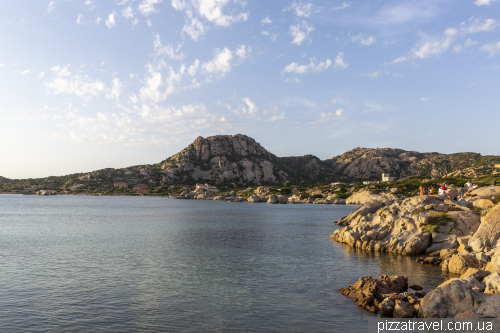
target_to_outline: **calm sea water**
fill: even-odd
[[[339,293],[337,289],[350,285],[365,275],[404,274],[410,277],[410,281],[430,288],[444,281],[439,268],[414,264],[414,257],[358,251],[330,239],[329,235],[337,228],[332,223],[356,208],[351,206],[317,205],[276,205],[187,200],[146,197],[37,196],[0,195],[0,332],[366,332],[367,319],[371,314],[358,308],[353,301]]]

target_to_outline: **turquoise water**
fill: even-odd
[[[40,196],[0,195],[0,332],[365,332],[369,313],[358,308],[353,301],[340,294],[338,289],[356,282],[361,276],[372,275],[377,277],[383,273],[409,275],[411,282],[430,288],[444,280],[438,268],[414,264],[414,257],[358,251],[330,239],[329,235],[336,229],[333,222],[357,208],[352,206],[318,205],[275,205],[142,197]]]

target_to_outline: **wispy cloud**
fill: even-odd
[[[326,60],[318,63],[315,58],[311,58],[309,64],[305,65],[300,65],[296,62],[294,62],[288,65],[284,68],[283,72],[287,73],[306,74],[312,71],[315,72],[319,72],[323,71],[327,69],[332,65],[332,61],[330,59],[326,59]]]

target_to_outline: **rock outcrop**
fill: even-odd
[[[495,246],[500,238],[500,204],[492,208],[486,216],[482,218],[481,224],[479,228],[472,238],[470,242],[480,239],[484,239],[489,241],[491,245]]]
[[[340,289],[339,291],[352,299],[361,307],[375,313],[379,311],[381,304],[384,299],[384,294],[400,293],[407,290],[408,286],[408,280],[406,276],[393,276],[381,275],[379,279],[374,279],[370,276],[366,277],[361,277],[358,282],[346,288]],[[389,311],[386,307],[385,311]]]
[[[258,184],[282,182],[289,178],[284,168],[278,168],[279,158],[269,152],[253,139],[244,135],[239,134],[230,136],[217,135],[205,138],[199,137],[183,151],[167,159],[159,164],[165,174],[164,183],[173,183],[203,181],[219,184],[227,181],[239,184]]]
[[[339,220],[337,224],[344,227],[335,231],[330,237],[340,242],[349,244],[355,247],[372,251],[393,252],[409,255],[424,253],[428,254],[446,249],[453,249],[459,247],[458,238],[471,235],[477,230],[480,224],[480,219],[476,214],[448,199],[449,204],[444,203],[441,199],[433,196],[417,196],[401,200],[381,202],[371,201],[356,210],[347,217]]]

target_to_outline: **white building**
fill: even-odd
[[[206,184],[196,184],[196,190],[204,190],[212,192],[219,192],[218,188],[216,186],[205,183]]]
[[[330,186],[333,186],[345,184],[341,182],[333,182],[335,183],[331,183]]]
[[[388,182],[393,181],[397,178],[394,177],[391,177],[389,173],[382,173],[382,181],[384,182]]]
[[[363,184],[366,185],[375,183],[375,181],[363,181]]]

